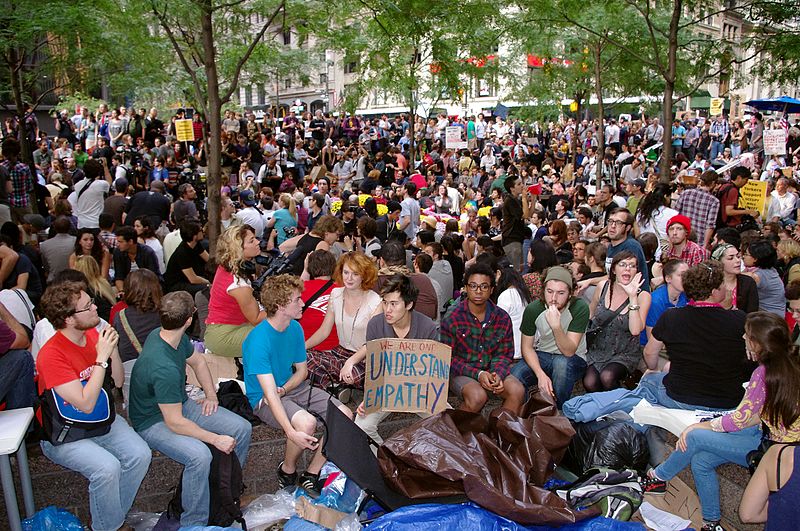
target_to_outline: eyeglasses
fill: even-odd
[[[617,264],[617,266],[627,270],[630,270],[637,269],[638,266],[636,262],[621,262]]]
[[[78,310],[77,309],[72,312],[73,315],[76,314],[89,311],[93,309],[96,305],[92,302],[90,302],[88,306],[82,309]]]
[[[468,283],[467,285],[471,290],[476,291],[488,291],[491,287],[491,285],[487,283],[478,284],[476,283]]]
[[[610,226],[616,226],[620,225],[625,226],[630,224],[625,221],[611,218],[606,223]]]

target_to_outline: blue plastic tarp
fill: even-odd
[[[584,520],[580,522],[556,528],[544,526],[524,527],[470,503],[460,505],[450,505],[428,504],[407,506],[382,516],[365,528],[371,531],[416,531],[420,529],[427,531],[448,531],[452,530],[487,531],[548,531],[552,529],[559,529],[565,531],[645,531],[645,527],[639,523],[619,521],[602,517]]]

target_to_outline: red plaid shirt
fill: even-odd
[[[691,221],[692,225],[695,229],[698,240],[704,240],[706,229],[715,227],[720,206],[720,201],[711,193],[701,189],[697,188],[685,190],[679,197],[675,206],[676,210],[681,214],[687,216]]]
[[[687,241],[683,250],[679,255],[675,253],[673,248],[671,246],[667,254],[667,259],[680,259],[687,263],[690,267],[699,263],[707,259],[709,254],[705,248],[691,241]]]

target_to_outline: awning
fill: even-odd
[[[689,98],[689,106],[693,109],[709,109],[711,97],[701,96],[693,96]],[[730,99],[726,98],[725,97],[723,107],[724,109],[730,111]]]

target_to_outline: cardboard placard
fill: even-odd
[[[710,110],[709,112],[710,116],[717,116],[723,114],[724,98],[710,98]]]
[[[466,140],[462,140],[463,128],[460,126],[447,126],[445,133],[446,149],[463,149],[467,148],[467,144]]]
[[[766,216],[766,209],[767,185],[766,181],[749,180],[746,185],[739,190],[740,196],[738,208],[741,208],[760,211],[762,217]]]
[[[786,147],[787,139],[785,130],[781,128],[781,129],[763,130],[764,153],[768,156],[773,155],[786,155]]]
[[[451,348],[437,341],[408,339],[387,338],[367,342],[366,367],[364,393],[364,405],[367,413],[382,411],[386,412],[439,413],[447,407],[447,393],[449,382],[451,355]]]
[[[192,120],[186,119],[182,119],[180,120],[176,120],[175,123],[176,137],[179,142],[190,141],[190,142],[195,140],[193,127]]]

